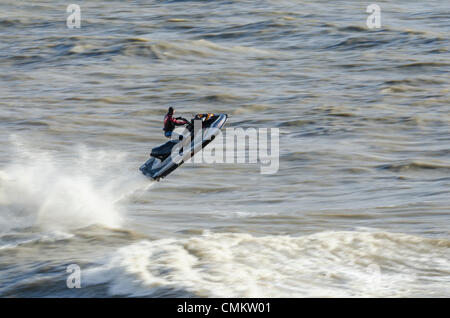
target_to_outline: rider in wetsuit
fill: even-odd
[[[176,126],[181,126],[189,123],[188,122],[187,120],[180,117],[176,118],[173,117],[175,111],[174,111],[173,107],[169,107],[168,112],[165,116],[164,119],[164,126],[163,131],[164,129],[164,135],[168,138],[175,137],[177,137],[173,139],[178,139],[180,135],[173,132]]]

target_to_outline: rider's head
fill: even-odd
[[[172,115],[174,112],[174,111],[173,107],[169,107],[168,112],[168,113]]]

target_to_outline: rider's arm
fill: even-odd
[[[185,120],[179,120],[175,118],[171,117],[172,124],[173,122],[176,125],[183,125],[187,123]]]

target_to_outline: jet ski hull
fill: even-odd
[[[229,116],[225,114],[219,114],[212,122],[208,124],[208,127],[203,128],[203,133],[200,138],[194,136],[193,140],[190,143],[190,151],[181,152],[176,156],[172,155],[173,148],[178,144],[183,142],[170,141],[163,145],[153,149],[150,159],[140,167],[140,170],[143,174],[152,179],[158,181],[171,173],[194,155],[205,147],[220,133],[220,129],[224,126]],[[178,148],[181,148],[181,143]]]

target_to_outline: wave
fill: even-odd
[[[158,59],[176,59],[199,58],[203,58],[216,57],[222,55],[226,57],[229,53],[243,55],[241,54],[257,56],[257,57],[272,56],[276,52],[249,47],[236,45],[230,46],[220,45],[204,39],[198,39],[200,40],[180,41],[176,42],[162,41],[125,41],[121,50],[122,54],[129,56],[138,56],[145,57],[149,56]]]
[[[29,231],[29,233],[23,231],[20,233],[11,233],[4,235],[0,236],[0,250],[11,250],[25,246],[30,247],[35,244],[42,244],[60,242],[64,242],[73,238],[74,234],[63,232],[57,231],[43,232],[37,232]]]
[[[413,171],[432,170],[436,170],[444,172],[450,172],[450,165],[444,163],[438,162],[432,162],[410,161],[394,163],[389,164],[385,164],[377,166],[377,169],[387,170],[397,172]]]
[[[24,25],[26,25],[26,22],[23,20],[15,18],[2,18],[4,19],[0,19],[0,26],[5,27],[14,27]]]
[[[386,40],[382,40],[378,38],[377,39],[368,37],[351,37],[339,42],[339,43],[326,47],[325,48],[325,49],[348,50],[362,49],[369,48],[373,48],[379,46],[384,45],[390,42],[391,41]]]
[[[252,39],[269,34],[279,34],[285,35],[281,31],[287,31],[289,34],[294,32],[290,31],[289,25],[284,21],[295,20],[295,18],[285,16],[280,19],[269,19],[262,21],[253,22],[240,24],[227,27],[213,28],[207,31],[201,35],[202,38],[210,40],[241,40],[247,38],[252,38]]]
[[[366,296],[384,297],[440,295],[448,297],[447,279],[450,266],[448,262],[450,241],[443,239],[431,239],[408,235],[373,231],[323,232],[305,236],[256,236],[239,233],[205,233],[199,236],[177,239],[146,240],[121,248],[98,264],[83,271],[84,283],[88,286],[107,284],[110,295],[120,296],[183,297],[356,297]]]
[[[48,27],[52,26],[53,27],[58,26],[59,22],[60,21],[39,20],[41,19],[31,18],[0,18],[0,27],[8,28],[9,27],[13,27],[18,29],[23,28],[28,28],[32,27],[35,28],[44,27]]]
[[[368,31],[367,27],[357,26],[356,25],[350,26],[341,27],[333,25],[328,24],[327,26],[332,26],[336,28],[338,30],[342,32],[364,32],[364,33],[368,32]]]
[[[437,68],[445,68],[449,66],[450,66],[450,64],[449,63],[439,62],[413,62],[411,63],[402,64],[397,66],[396,67],[396,68],[405,69],[418,69],[434,67]]]
[[[447,82],[437,78],[429,78],[423,77],[425,78],[407,78],[392,80],[388,80],[383,83],[383,85],[393,86],[396,85],[406,85],[415,86],[419,87],[425,84],[437,84],[435,85],[444,84]]]
[[[52,65],[56,63],[63,63],[69,60],[73,61],[75,57],[78,63],[86,59],[87,63],[91,58],[108,60],[120,56],[133,57],[151,59],[155,61],[162,60],[180,60],[189,61],[198,59],[202,60],[210,58],[229,58],[230,55],[235,56],[245,56],[257,58],[266,58],[280,56],[279,52],[272,51],[237,45],[228,46],[216,44],[212,42],[202,39],[198,40],[173,41],[152,40],[148,38],[138,37],[129,37],[115,38],[103,37],[97,38],[76,36],[67,38],[55,37],[42,39],[47,41],[51,41],[51,44],[46,45],[39,42],[39,46],[28,47],[26,51],[11,52],[6,60],[17,65],[23,65],[37,63],[48,63]]]

